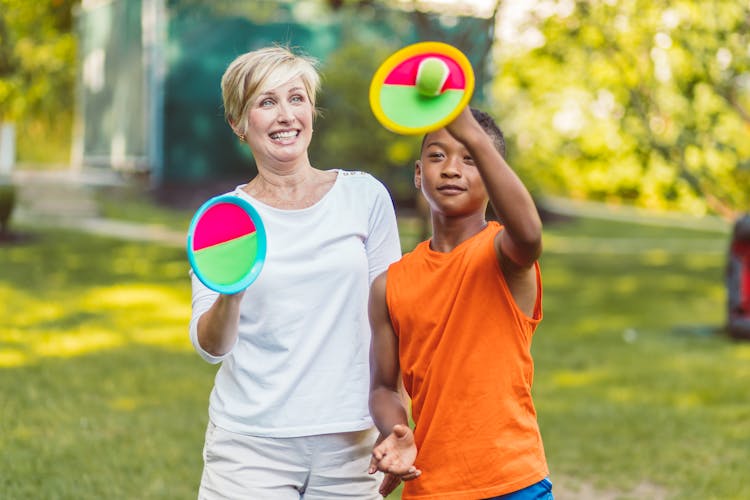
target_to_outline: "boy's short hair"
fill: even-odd
[[[504,159],[505,158],[506,152],[506,146],[504,138],[504,134],[496,122],[488,113],[472,107],[471,112],[474,117],[483,129],[490,137],[495,147]]]
[[[505,158],[506,150],[506,146],[503,132],[493,118],[487,113],[476,108],[471,107],[470,110],[473,116],[483,129],[490,137],[495,147],[504,159]],[[423,149],[427,135],[426,133],[423,137],[420,149]]]
[[[307,56],[295,54],[288,47],[274,46],[251,51],[240,55],[231,62],[222,77],[221,86],[225,117],[231,125],[244,131],[248,108],[258,95],[300,76],[304,85],[313,108],[313,115],[316,113],[315,105],[317,92],[320,87],[320,77],[316,68],[317,60]]]

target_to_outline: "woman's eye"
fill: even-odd
[[[303,96],[299,95],[295,95],[291,97],[291,101],[294,103],[297,103],[304,102],[304,100]]]
[[[263,107],[273,106],[274,102],[272,99],[268,98],[269,99],[264,99],[260,102],[260,106]]]

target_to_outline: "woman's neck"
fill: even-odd
[[[319,171],[308,163],[290,168],[269,168],[258,166],[258,175],[249,183],[254,183],[258,184],[266,189],[283,191],[286,190],[294,190],[313,180],[317,175]]]
[[[307,167],[286,171],[273,170],[259,167],[257,176],[244,186],[244,191],[254,198],[276,208],[285,209],[297,209],[306,208],[315,204],[326,194],[336,179],[336,171],[322,171],[307,165]]]

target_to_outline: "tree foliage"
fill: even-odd
[[[555,2],[534,2],[520,22],[497,45],[498,72],[493,89],[501,120],[515,147],[512,162],[539,192],[594,199],[625,201],[648,207],[675,208],[697,213],[710,212],[731,216],[750,207],[750,6],[747,2],[673,0],[572,0]]]
[[[32,117],[46,116],[51,117],[60,112],[70,113],[72,109],[75,74],[75,37],[73,31],[73,7],[78,4],[79,0],[0,0],[0,119],[13,120],[26,120]]]

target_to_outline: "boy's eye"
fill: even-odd
[[[465,163],[469,164],[473,164],[474,162],[473,158],[470,156],[465,156],[463,159]]]
[[[438,160],[443,158],[444,157],[443,153],[439,152],[433,152],[428,155],[428,158]]]

